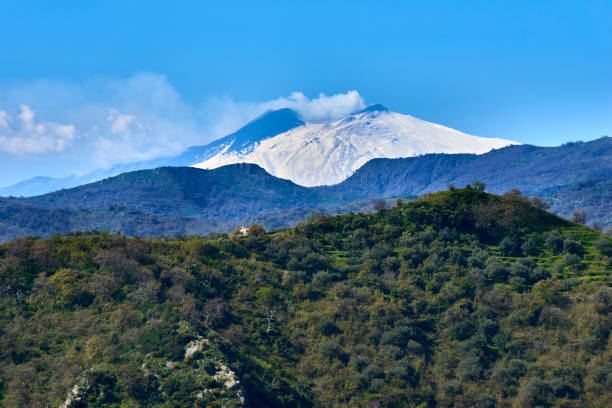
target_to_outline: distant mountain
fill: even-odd
[[[291,225],[307,217],[311,212],[323,207],[330,209],[340,206],[344,202],[334,193],[317,191],[272,176],[255,164],[239,164],[208,170],[186,167],[168,167],[130,172],[85,185],[29,198],[0,198],[0,242],[16,236],[31,235],[49,236],[55,233],[92,230],[118,231],[128,235],[152,235],[203,234],[215,231],[225,231],[239,225],[260,222],[272,227]],[[362,208],[354,204],[346,210],[357,210]]]
[[[35,177],[0,189],[0,196],[27,197],[44,194],[62,189],[75,187],[118,175],[122,173],[146,169],[152,169],[167,166],[178,166],[185,167],[208,159],[222,152],[242,151],[267,138],[304,124],[295,111],[288,109],[280,109],[273,111],[266,112],[233,133],[204,146],[194,146],[190,147],[180,154],[172,157],[162,157],[149,160],[124,164],[119,164],[107,169],[100,169],[81,175],[73,175],[61,178],[41,177]]]
[[[165,166],[190,166],[207,160],[221,154],[228,154],[251,151],[254,147],[262,141],[305,124],[296,112],[290,109],[286,108],[268,112],[258,117],[233,133],[204,146],[194,146],[189,148],[183,153],[173,158],[163,159],[153,162]]]
[[[376,105],[337,120],[332,120],[319,123],[306,123],[271,137],[241,144],[229,140],[221,146],[216,146],[214,155],[192,166],[200,168],[215,168],[223,165],[245,162],[258,164],[271,174],[305,186],[315,186],[336,184],[346,179],[364,164],[373,158],[392,158],[416,156],[428,153],[482,153],[516,143],[506,140],[485,138],[468,135],[446,127],[390,111],[381,105]]]
[[[365,109],[347,116],[341,119],[319,123],[307,123],[294,111],[286,108],[264,113],[235,132],[204,146],[191,146],[178,156],[157,158],[145,161],[116,165],[108,169],[101,169],[82,175],[74,175],[62,178],[37,177],[0,189],[0,196],[33,196],[89,183],[130,171],[168,166],[192,166],[205,169],[210,169],[237,163],[252,163],[257,164],[273,175],[306,186],[335,184],[345,179],[370,159],[381,157],[406,157],[429,153],[483,153],[515,142],[471,136],[452,129],[389,111],[381,105],[373,105]]]
[[[131,172],[86,185],[34,197],[21,199],[20,202],[33,206],[49,209],[90,210],[106,208],[110,206],[122,206],[157,216],[208,218],[222,221],[262,213],[309,205],[314,206],[334,202],[335,193],[323,193],[294,184],[290,181],[273,177],[258,166],[251,164],[239,164],[211,170],[205,170],[187,167],[164,167],[156,169]]]
[[[303,219],[312,211],[326,211],[332,214],[367,209],[380,198],[404,197],[409,198],[446,188],[451,184],[460,187],[478,180],[487,183],[487,192],[502,193],[516,187],[531,196],[538,196],[551,204],[551,210],[567,218],[576,210],[585,210],[589,215],[589,222],[598,221],[612,228],[612,138],[604,138],[590,142],[559,147],[511,146],[481,155],[467,154],[433,154],[401,159],[373,159],[345,181],[334,186],[304,187],[287,180],[274,177],[256,164],[236,164],[208,170],[186,167],[168,167],[130,172],[96,182],[39,196],[17,199],[2,199],[0,214],[0,226],[5,232],[0,239],[29,234],[46,236],[58,232],[97,229],[120,231],[129,235],[195,234],[229,230],[236,226],[257,222],[268,228],[290,226]]]
[[[603,138],[589,142],[556,147],[538,147],[529,145],[511,146],[481,155],[465,154],[450,155],[434,154],[412,158],[394,159],[376,159],[367,163],[346,181],[335,186],[320,188],[321,190],[361,199],[371,197],[413,196],[446,189],[449,185],[462,186],[478,180],[487,183],[487,192],[502,193],[516,187],[531,196],[537,196],[549,202],[553,211],[567,218],[576,210],[584,209],[591,213],[591,221],[600,221],[612,227],[612,138]]]

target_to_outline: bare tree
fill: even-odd
[[[266,307],[265,310],[265,319],[267,323],[266,333],[268,334],[272,331],[275,331],[273,330],[272,326],[276,318],[279,311],[279,307],[275,305],[274,306]]]
[[[215,298],[206,302],[203,308],[202,313],[202,324],[208,328],[212,328],[222,318],[225,313],[225,305],[221,298]]]

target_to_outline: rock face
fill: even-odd
[[[194,406],[203,406],[216,405],[224,407],[236,408],[243,407],[245,403],[244,391],[236,374],[227,364],[222,353],[207,339],[198,335],[196,339],[188,343],[185,347],[184,357],[182,361],[173,361],[158,357],[151,353],[146,355],[140,367],[143,378],[152,377],[160,384],[158,390],[162,400],[157,402],[171,402],[177,399],[184,400],[185,395],[176,395],[176,388],[182,388],[189,389],[188,398],[192,399]],[[85,401],[104,401],[106,389],[100,383],[104,381],[104,374],[89,368],[80,376],[59,408],[69,408],[79,406]]]

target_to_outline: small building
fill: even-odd
[[[238,230],[238,235],[244,237],[248,237],[249,227],[240,227],[239,232]]]

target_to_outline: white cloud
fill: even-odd
[[[8,128],[8,123],[10,119],[10,117],[6,111],[4,111],[0,110],[0,128]]]
[[[140,73],[127,78],[94,78],[81,83],[41,80],[17,84],[0,84],[0,151],[17,154],[52,154],[65,153],[57,161],[62,167],[76,169],[81,172],[111,165],[175,154],[189,146],[206,144],[235,130],[265,111],[287,107],[295,110],[307,121],[319,121],[338,118],[366,106],[363,99],[356,90],[331,96],[320,94],[312,99],[299,92],[267,101],[236,101],[230,97],[210,98],[200,106],[186,103],[164,75],[149,73]]]
[[[363,98],[355,89],[347,92],[329,96],[321,93],[315,98],[310,99],[301,92],[294,92],[288,97],[282,97],[268,101],[260,102],[237,102],[228,97],[222,98],[210,98],[200,110],[201,115],[209,122],[210,132],[215,138],[221,137],[234,131],[244,124],[266,111],[287,108],[294,109],[305,121],[317,122],[336,119],[367,107]]]
[[[20,107],[19,120],[14,127],[10,127],[11,117],[6,111],[0,111],[0,151],[16,154],[40,154],[52,152],[56,153],[64,151],[68,147],[75,137],[75,127],[71,124],[66,125],[53,122],[36,122],[35,117],[35,113],[29,106],[22,104]]]
[[[289,98],[280,98],[271,102],[271,105],[281,107],[287,107],[295,110],[305,119],[309,121],[320,121],[337,119],[356,111],[365,108],[365,104],[364,100],[355,89],[346,93],[328,96],[322,93],[316,98],[310,99],[300,92],[293,92]]]
[[[111,131],[115,134],[129,132],[131,127],[134,125],[139,128],[142,128],[142,124],[135,122],[135,116],[133,115],[120,113],[117,109],[109,109],[109,113],[107,119],[111,124]]]

